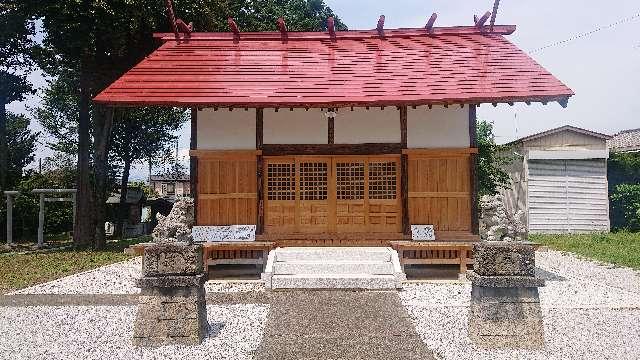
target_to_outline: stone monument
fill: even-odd
[[[141,289],[137,314],[134,325],[134,334],[133,341],[135,346],[194,345],[201,343],[208,331],[204,284],[206,280],[204,272],[202,246],[193,244],[190,233],[193,222],[193,199],[185,199],[176,202],[170,214],[166,217],[160,217],[159,223],[153,233],[154,244],[144,248],[142,271],[144,276],[136,283]]]
[[[467,273],[472,283],[472,297],[469,315],[469,335],[475,345],[486,348],[507,348],[532,349],[544,347],[544,331],[538,289],[545,281],[535,276],[535,249],[530,242],[481,242],[474,245],[474,270]]]

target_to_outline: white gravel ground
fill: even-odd
[[[25,308],[5,307],[0,308],[0,359],[78,359],[82,360],[105,359],[111,360],[126,359],[252,359],[252,353],[260,344],[266,321],[269,306],[252,304],[250,305],[207,306],[207,312],[211,330],[209,337],[200,345],[195,347],[171,346],[149,349],[134,347],[131,342],[136,306],[108,307],[29,307]]]
[[[141,290],[135,286],[135,280],[141,277],[141,256],[133,259],[65,277],[49,282],[22,289],[9,294],[91,294],[138,294]],[[233,281],[208,281],[205,285],[206,292],[264,292],[264,286],[261,282]]]
[[[579,259],[575,256],[554,251],[537,252],[536,259],[540,276],[547,278],[547,285],[539,290],[544,321],[545,349],[535,351],[515,350],[488,350],[476,348],[469,339],[467,331],[468,306],[470,301],[470,284],[410,284],[399,294],[421,337],[440,359],[616,359],[639,359],[640,349],[640,273],[629,269],[617,268]]]
[[[22,289],[9,294],[114,294],[137,294],[141,290],[135,286],[135,279],[141,277],[142,257],[137,257],[130,260],[105,266],[92,270],[68,276],[49,282]]]

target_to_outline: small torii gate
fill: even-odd
[[[44,245],[44,231],[45,209],[45,202],[72,202],[73,208],[73,222],[74,228],[76,221],[76,189],[35,189],[31,192],[39,195],[39,214],[38,237],[38,242],[37,247],[41,249]],[[7,202],[7,245],[9,246],[13,245],[12,230],[12,218],[13,198],[20,193],[17,191],[5,191]],[[70,197],[46,197],[47,194],[56,195],[72,194]]]

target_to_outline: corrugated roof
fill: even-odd
[[[607,142],[608,146],[612,151],[621,152],[631,152],[640,151],[640,128],[636,129],[631,129],[623,131],[613,136],[614,137]]]
[[[571,90],[503,36],[514,32],[515,26],[496,26],[494,33],[482,32],[474,27],[436,28],[431,35],[423,29],[385,30],[385,38],[381,38],[376,31],[353,31],[337,32],[333,41],[327,33],[289,33],[287,42],[283,43],[278,32],[242,33],[239,41],[235,42],[231,33],[194,33],[188,40],[176,41],[172,34],[157,34],[165,43],[96,97],[95,102],[118,105],[153,105],[247,107],[321,107],[468,103],[537,102],[565,101],[574,94]]]
[[[604,134],[581,128],[569,125],[562,126],[530,135],[526,136],[510,142],[504,145],[510,145],[536,139],[567,130],[590,136],[604,140],[612,139],[610,135]]]

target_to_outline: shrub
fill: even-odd
[[[610,198],[611,204],[611,225],[614,230],[623,230],[636,231],[640,230],[640,184],[621,184],[616,186]]]

